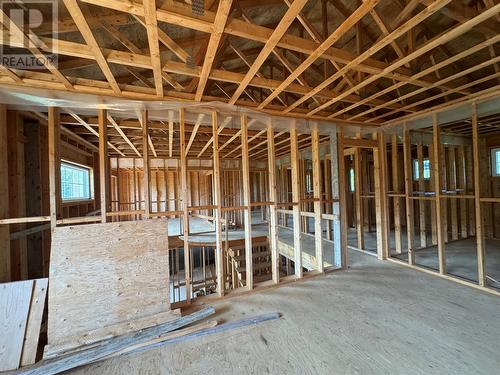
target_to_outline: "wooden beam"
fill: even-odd
[[[157,95],[162,98],[163,96],[162,67],[159,46],[158,31],[158,27],[156,15],[156,0],[143,0],[144,11],[147,34],[150,53],[151,61],[153,68],[153,73]]]
[[[201,101],[212,67],[226,23],[230,10],[231,10],[232,0],[225,0],[220,2],[217,11],[215,18],[214,23],[206,53],[203,67],[201,72],[195,97],[195,101]]]
[[[105,109],[99,109],[98,112],[99,138],[99,165],[100,199],[101,222],[105,223],[107,220],[107,214],[109,202],[107,193],[110,187],[109,172],[107,140],[107,118]]]
[[[186,158],[187,156],[187,155],[195,138],[199,128],[205,116],[206,115],[202,113],[198,115],[197,119],[192,132],[188,143],[186,147]]]
[[[284,35],[290,25],[306,3],[307,3],[307,0],[295,0],[289,8],[269,38],[242,81],[229,101],[229,104],[234,104],[240,96],[249,83],[266,60],[269,55]]]
[[[478,277],[479,286],[487,286],[487,277],[485,265],[485,237],[483,231],[483,223],[484,223],[481,210],[481,187],[480,160],[479,135],[477,109],[477,104],[474,100],[472,104],[472,132],[473,154],[474,189],[475,211],[476,247],[477,253]]]
[[[290,130],[290,147],[291,179],[292,189],[293,215],[293,233],[295,276],[299,278],[303,278],[302,259],[301,229],[300,225],[301,223],[300,208],[300,192],[299,169],[299,160],[300,156],[298,148],[298,137],[297,130],[294,125]]]
[[[323,253],[322,224],[322,201],[320,181],[321,168],[320,163],[319,133],[317,128],[312,128],[312,162],[313,184],[314,210],[314,224],[315,246],[315,255],[317,263],[317,269],[320,273],[324,271]]]
[[[158,37],[159,41],[169,49],[182,61],[186,63],[190,55],[178,44],[164,32],[159,28],[157,29]],[[146,23],[144,18],[134,15],[134,18],[138,21],[146,28]]]
[[[425,206],[426,202],[422,200],[418,201],[419,209],[419,219],[420,241],[420,247],[425,248],[427,245],[426,233],[426,229]],[[417,145],[417,150],[418,172],[419,176],[418,181],[418,187],[420,192],[425,191],[424,168],[423,145],[421,141]]]
[[[356,223],[356,227],[357,247],[360,249],[365,249],[364,232],[364,224],[362,194],[362,165],[361,161],[362,155],[361,148],[356,147],[354,151],[354,167],[355,189],[355,197]]]
[[[272,280],[276,285],[280,280],[280,271],[278,246],[277,239],[278,235],[277,222],[277,207],[276,170],[275,150],[274,143],[274,132],[271,120],[268,120],[267,129],[267,135],[268,167],[269,198],[272,203],[269,207],[269,242],[271,253]]]
[[[182,220],[183,236],[185,276],[186,300],[190,303],[192,296],[192,286],[191,263],[189,240],[189,218],[188,203],[187,160],[185,150],[186,146],[185,123],[185,112],[183,108],[179,108],[180,156],[180,195],[179,197],[182,203],[183,218]]]
[[[406,63],[412,61],[427,52],[440,45],[448,42],[463,34],[500,11],[500,4],[485,11],[474,18],[437,36],[413,52],[401,59],[399,59],[389,67],[382,73],[376,74],[363,81],[354,88],[347,90],[337,97],[318,107],[308,113],[309,114],[313,114],[337,102],[346,96],[352,93],[357,89],[360,89],[375,81],[405,64]],[[440,0],[436,0],[435,2],[418,15],[413,18],[404,25],[406,25],[416,18],[427,18],[429,13],[435,12],[438,8],[443,6]],[[388,38],[398,31],[399,27],[395,32],[391,33],[385,38]],[[447,0],[442,0],[446,3],[450,2]],[[433,6],[433,10],[429,8]]]
[[[248,290],[253,289],[253,264],[252,241],[252,230],[251,226],[252,224],[251,209],[250,202],[251,204],[250,179],[250,170],[248,148],[248,130],[247,115],[243,114],[241,117],[241,134],[242,156],[242,182],[243,198],[244,214],[245,248],[246,276],[246,286]]]
[[[37,61],[41,61],[44,66],[68,89],[73,89],[73,85],[69,81],[45,55],[40,50],[41,43],[37,36],[32,33],[26,34],[7,16],[3,10],[0,10],[0,23],[11,33],[10,37],[22,42],[23,47],[28,49],[37,59]],[[13,73],[9,69],[5,68],[9,77],[18,82],[12,75]]]
[[[232,117],[230,116],[228,116],[222,123],[219,127],[217,134],[220,134],[227,124],[232,121]],[[213,135],[205,145],[197,156],[199,159],[201,156],[208,148],[212,143],[214,139]]]
[[[168,137],[169,151],[169,155],[170,159],[172,157],[173,147],[173,138],[174,128],[173,113],[174,112],[170,111],[168,113]]]
[[[414,217],[413,202],[410,197],[413,195],[412,182],[413,177],[412,174],[412,163],[411,150],[410,133],[407,124],[405,123],[403,133],[404,174],[405,188],[406,219],[407,239],[408,261],[409,264],[415,264],[414,241]]]
[[[443,184],[442,169],[442,150],[440,136],[440,132],[437,115],[433,114],[432,118],[433,128],[433,148],[434,162],[433,160],[434,167],[433,171],[434,173],[434,177],[436,201],[435,205],[436,209],[436,219],[437,241],[438,251],[439,273],[443,275],[446,273],[444,234],[444,230],[442,220],[443,214],[441,206],[442,203],[441,198]]]
[[[367,13],[377,4],[379,0],[368,0],[363,2],[361,6],[355,10],[353,14],[349,17],[323,42],[318,46],[316,50],[309,55],[285,80],[273,93],[266,98],[258,108],[261,109],[271,102],[274,98],[299,76],[326,51],[348,31]],[[295,0],[292,6],[298,1]]]
[[[149,147],[148,142],[149,138],[149,134],[148,113],[146,109],[141,112],[142,133],[143,155],[143,177],[144,199],[145,203],[144,211],[145,213],[143,218],[148,219],[151,211],[151,195],[150,176]]]
[[[220,183],[221,175],[218,136],[218,116],[216,111],[213,111],[211,115],[212,124],[213,146],[213,203],[215,207],[214,212],[214,219],[216,239],[215,259],[215,263],[217,282],[217,292],[219,296],[223,296],[225,292],[224,249],[222,242],[222,220],[221,216],[222,196]],[[226,221],[225,229],[226,233],[229,230]]]
[[[66,107],[63,111],[67,113],[72,117],[80,124],[83,126],[91,133],[99,139],[99,135],[97,131],[94,130],[91,126],[72,110]],[[125,156],[125,154],[115,146],[108,141],[108,146],[114,150],[122,156]]]
[[[333,210],[333,214],[340,216],[340,233],[334,233],[334,240],[339,239],[340,251],[341,257],[339,262],[341,267],[345,269],[348,267],[347,236],[347,202],[346,191],[347,187],[345,161],[344,151],[345,147],[343,142],[345,137],[343,132],[338,132],[334,138],[337,138],[337,147],[335,147],[335,140],[331,142],[332,168],[332,197],[336,199],[337,195],[339,200],[339,205],[334,204]],[[335,170],[333,164],[334,159],[333,155],[337,155],[338,165],[338,172],[337,176],[339,185],[335,186]]]
[[[108,64],[81,10],[76,0],[63,0],[66,7],[73,19],[88,46],[93,53],[94,57],[106,78],[114,93],[120,95],[121,91],[110,69]]]
[[[238,55],[248,68],[250,68],[252,64],[242,51],[230,43],[229,44],[230,48]],[[257,70],[256,75],[257,77],[264,78],[264,76],[258,71]],[[287,105],[286,104],[281,98],[282,97],[277,96],[277,98],[283,105]],[[253,101],[253,98],[249,95],[248,94],[246,89],[245,92]],[[271,93],[273,92],[272,88],[271,90],[270,88]]]
[[[327,87],[346,72],[357,67],[362,62],[386,46],[392,41],[399,37],[447,4],[451,0],[437,0],[425,10],[388,35],[381,39],[360,55],[348,63],[329,78],[294,103],[284,111],[288,112],[322,90]],[[309,112],[309,114],[315,113],[324,108],[326,108],[337,101],[335,98]],[[366,85],[364,81],[355,86],[356,87],[345,91],[351,93],[362,88]],[[373,77],[381,77],[388,73],[387,68],[369,78],[374,81]],[[404,60],[401,64],[399,60],[391,65],[395,69],[401,67],[405,62]]]
[[[126,142],[135,153],[136,153],[138,157],[142,157],[138,150],[130,140],[125,134],[118,124],[116,122],[108,112],[107,117],[107,119],[115,129]]]
[[[399,166],[398,137],[397,135],[392,135],[392,145],[391,149],[392,165],[392,174],[393,188],[394,194],[400,194],[399,170]],[[401,202],[400,198],[395,196],[393,199],[394,223],[395,241],[395,250],[398,255],[402,253],[401,222]]]

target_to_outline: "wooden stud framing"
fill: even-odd
[[[278,246],[277,215],[277,208],[276,203],[277,203],[276,178],[276,166],[274,140],[274,129],[270,120],[267,125],[268,174],[269,194],[269,199],[271,203],[269,206],[269,242],[271,253],[272,275],[272,279],[275,284],[279,283],[280,277],[280,270]]]
[[[58,200],[58,195],[60,191],[60,135],[59,112],[58,108],[52,107],[48,107],[48,125],[49,161],[49,197],[50,215],[51,229],[55,229],[59,207]]]
[[[188,198],[187,167],[187,160],[185,151],[186,147],[185,122],[185,113],[183,108],[179,109],[180,141],[180,197],[182,204],[182,228],[184,252],[185,278],[186,300],[190,303],[192,296],[192,276],[190,267],[191,261],[189,239],[189,221]]]
[[[99,136],[99,166],[100,198],[101,221],[104,223],[108,220],[106,214],[108,210],[109,200],[108,190],[109,188],[109,166],[108,159],[107,136],[107,118],[105,109],[99,109],[98,114]]]
[[[393,199],[394,221],[395,245],[395,250],[398,255],[402,253],[401,225],[401,200],[398,196],[394,196]],[[393,190],[395,195],[400,195],[399,166],[399,156],[397,139],[397,135],[393,135],[392,138],[391,156],[392,158],[392,170]]]
[[[291,151],[290,155],[291,171],[291,175],[293,211],[293,224],[294,252],[295,276],[299,278],[303,277],[302,262],[302,251],[301,236],[302,238],[300,223],[301,219],[300,210],[300,192],[299,169],[299,164],[300,156],[298,146],[298,136],[296,127],[292,127],[290,130],[290,145]]]
[[[144,218],[148,220],[151,210],[151,188],[150,184],[151,180],[150,172],[149,143],[149,133],[148,112],[144,109],[141,114],[143,149],[143,185],[144,189],[145,213]]]
[[[218,138],[218,119],[217,112],[213,111],[212,116],[213,154],[213,203],[215,207],[214,210],[214,219],[216,239],[215,259],[215,263],[217,282],[217,292],[219,296],[223,296],[225,292],[224,260],[224,248],[222,244],[222,234],[221,201],[220,172],[221,174],[220,165],[219,147]],[[226,232],[228,229],[226,223]]]
[[[339,204],[334,204],[333,211],[335,215],[339,216],[340,225],[340,233],[337,234],[336,230],[334,229],[334,243],[340,243],[340,266],[343,268],[347,268],[348,261],[347,248],[347,200],[345,187],[346,185],[346,175],[344,149],[344,134],[341,132],[337,134],[337,143],[335,137],[331,136],[330,148],[332,157],[332,186],[333,196],[334,200],[338,195]],[[335,165],[333,155],[337,155],[338,159],[338,171],[335,170]],[[336,177],[334,172],[338,172]],[[338,256],[338,251],[334,253]]]
[[[241,117],[241,135],[242,157],[242,182],[243,196],[244,216],[245,246],[246,277],[246,286],[248,290],[253,289],[253,264],[252,241],[252,230],[251,226],[252,224],[250,187],[250,170],[248,148],[248,121],[247,117],[244,113]]]
[[[317,128],[312,129],[312,153],[313,183],[314,205],[314,222],[315,244],[315,253],[317,264],[317,270],[322,273],[324,269],[323,254],[322,225],[322,202],[321,195],[320,176],[321,172],[319,142],[319,134]]]
[[[427,246],[426,233],[426,229],[425,206],[426,202],[423,200],[418,201],[419,209],[419,218],[420,240],[420,247],[424,248]],[[419,191],[421,192],[425,191],[424,168],[423,146],[421,142],[417,146],[418,174],[419,178],[418,179],[418,183]]]
[[[479,133],[478,129],[477,102],[472,102],[472,130],[473,152],[473,163],[474,185],[475,215],[475,222],[477,255],[478,273],[478,281],[480,286],[486,286],[487,284],[485,266],[485,245],[483,229],[483,219],[481,209],[481,192],[480,169]]]
[[[437,241],[438,249],[439,273],[443,275],[446,273],[444,236],[443,219],[443,214],[441,197],[442,193],[443,182],[441,170],[442,170],[441,148],[440,132],[437,115],[433,113],[432,120],[433,129],[434,165],[433,173],[434,171],[435,193],[436,219]]]
[[[410,135],[406,122],[404,128],[403,144],[404,162],[405,195],[406,213],[407,240],[408,248],[408,264],[415,264],[414,243],[414,218],[413,201],[409,198],[413,195],[412,182],[412,165],[411,150]]]
[[[355,195],[356,224],[357,245],[359,249],[365,249],[364,232],[364,220],[363,215],[362,192],[361,175],[362,177],[361,166],[362,150],[357,146],[354,151],[354,167],[355,189],[354,195]]]

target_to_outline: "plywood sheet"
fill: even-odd
[[[65,345],[76,336],[84,336],[91,332],[96,340],[99,330],[103,328],[103,339],[110,332],[105,328],[123,323],[137,321],[155,315],[170,311],[169,294],[168,239],[166,220],[144,220],[146,221],[95,224],[55,228],[53,233],[49,280],[48,344],[52,346]],[[124,324],[123,327],[131,327],[134,325]]]
[[[23,345],[31,298],[33,287],[33,279],[24,281],[7,283],[0,284],[0,371],[17,369],[19,367]]]

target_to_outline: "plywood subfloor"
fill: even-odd
[[[500,299],[495,296],[443,279],[387,262],[382,262],[373,257],[353,251],[349,253],[352,269],[258,293],[220,301],[214,304],[218,312],[218,317],[227,320],[235,320],[267,312],[280,311],[284,318],[249,329],[228,332],[170,345],[125,357],[112,359],[74,371],[75,374],[201,374],[407,374],[496,374],[500,365],[498,350],[498,338],[500,334]]]

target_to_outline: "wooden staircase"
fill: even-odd
[[[259,282],[269,280],[272,278],[271,269],[271,253],[268,244],[268,238],[264,236],[252,238],[252,253],[254,282]],[[230,288],[234,289],[245,286],[246,276],[246,271],[245,248],[244,242],[231,245],[227,250],[228,279],[230,283]]]

